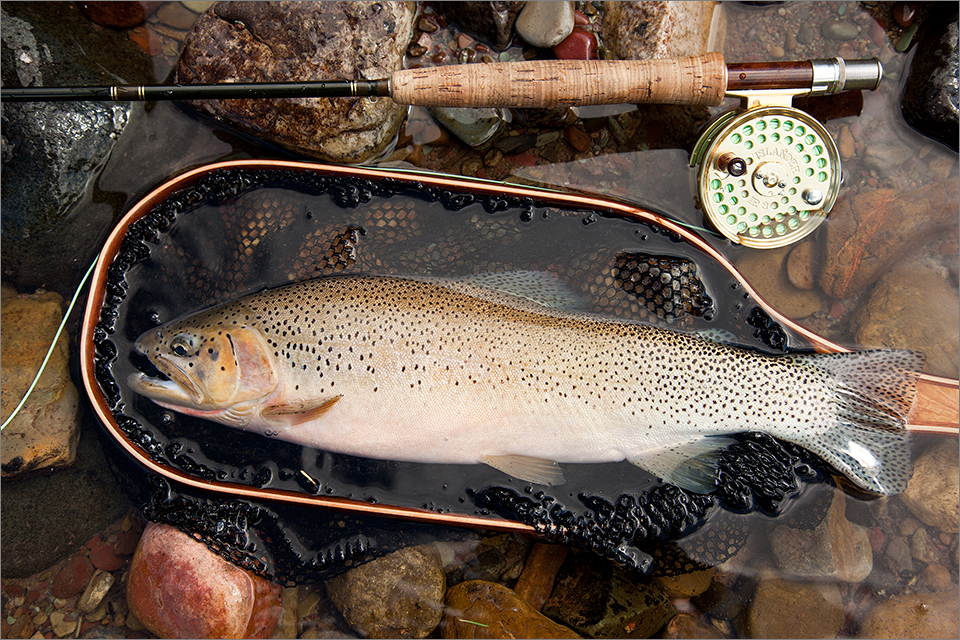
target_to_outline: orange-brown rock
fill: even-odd
[[[4,478],[39,469],[53,469],[68,466],[74,462],[80,433],[78,420],[79,394],[70,378],[68,360],[68,336],[63,332],[33,391],[17,415],[3,431],[0,458]],[[2,331],[0,335],[0,413],[5,421],[20,402],[36,375],[52,341],[62,317],[62,298],[58,293],[50,292],[21,297],[9,287],[4,287],[2,306]]]
[[[949,591],[936,593],[919,593],[896,597],[880,604],[869,613],[861,628],[859,638],[953,638],[958,637],[958,627],[960,623],[958,612],[958,588]]]
[[[461,583],[448,590],[446,597],[447,609],[440,627],[442,638],[581,638],[570,629],[551,620],[532,607],[509,588],[496,583],[475,580]]]
[[[903,192],[893,189],[877,189],[846,197],[836,203],[827,222],[826,245],[822,253],[824,260],[819,282],[824,292],[835,298],[852,297],[872,284],[902,258],[950,229],[956,228],[960,185],[955,177],[951,180],[936,181],[909,192]]]

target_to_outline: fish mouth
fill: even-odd
[[[161,401],[179,406],[199,408],[203,404],[204,396],[201,390],[182,369],[159,354],[153,361],[159,373],[156,377],[140,372],[132,374],[127,378],[127,383],[134,391],[155,401]]]

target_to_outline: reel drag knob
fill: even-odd
[[[816,120],[804,112],[791,107],[767,106],[729,112],[720,116],[702,135],[691,156],[692,164],[697,167],[697,195],[699,203],[712,225],[726,237],[734,242],[756,248],[777,248],[796,242],[811,233],[824,219],[836,200],[841,182],[841,164],[836,146],[826,129]]]

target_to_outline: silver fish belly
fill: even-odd
[[[629,461],[670,482],[701,493],[714,489],[717,457],[735,432],[760,431],[809,449],[862,488],[882,494],[902,492],[911,473],[904,418],[912,403],[922,355],[900,350],[771,356],[666,330],[569,309],[559,287],[541,298],[537,289],[550,290],[550,278],[540,273],[447,280],[372,276],[336,276],[299,283],[239,299],[148,331],[136,343],[168,380],[132,375],[129,385],[164,407],[312,447],[366,457],[430,463],[486,463],[524,480],[546,484],[564,482],[560,463]]]

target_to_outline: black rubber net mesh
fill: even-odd
[[[557,275],[597,312],[685,331],[698,331],[772,354],[804,348],[805,344],[766,315],[730,274],[676,234],[652,224],[621,218],[608,211],[549,204],[550,200],[440,188],[416,179],[365,179],[307,170],[234,168],[211,171],[193,185],[173,193],[131,225],[109,270],[105,299],[95,333],[97,379],[120,429],[155,462],[204,480],[321,495],[449,513],[518,520],[534,527],[544,538],[581,547],[639,570],[670,575],[721,562],[742,546],[757,518],[789,517],[814,526],[830,502],[805,490],[830,478],[804,450],[759,434],[744,434],[721,458],[718,491],[701,496],[661,482],[629,463],[565,465],[566,484],[547,493],[481,465],[429,465],[357,458],[298,446],[168,411],[128,391],[123,380],[145,366],[132,343],[145,330],[178,316],[272,286],[337,273],[451,276],[518,270],[548,271]],[[194,490],[144,470],[117,451],[114,466],[134,488],[147,519],[177,526],[235,563],[284,584],[322,579],[405,545],[477,534],[460,529],[300,506],[269,500],[231,499]]]

